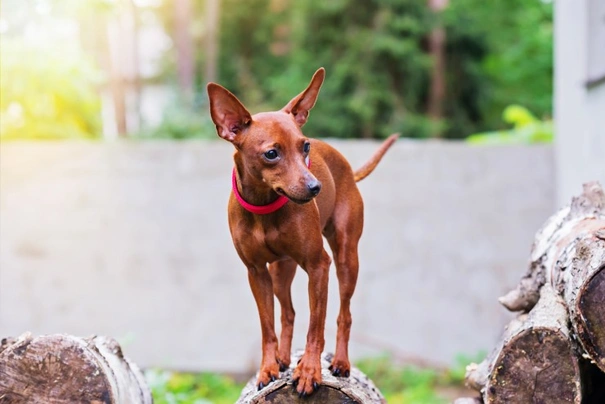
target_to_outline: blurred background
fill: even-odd
[[[2,139],[28,138],[33,139],[144,137],[188,138],[214,136],[208,121],[205,83],[216,80],[241,97],[243,102],[259,110],[279,108],[308,84],[311,72],[324,65],[329,77],[322,90],[323,99],[307,131],[315,136],[343,138],[380,138],[397,131],[406,137],[460,139],[479,132],[504,129],[531,116],[548,122],[552,115],[553,30],[551,1],[493,1],[487,5],[478,0],[303,1],[279,0],[7,0],[2,2],[2,76],[11,78],[2,82]],[[547,124],[527,140],[550,140],[553,134]],[[523,107],[503,117],[503,111],[512,104]]]
[[[205,83],[215,80],[236,94],[253,113],[280,108],[305,88],[316,69],[324,65],[328,75],[304,133],[333,143],[356,168],[365,162],[382,139],[395,131],[402,135],[372,175],[359,184],[365,203],[365,230],[360,245],[361,272],[352,307],[351,356],[393,403],[441,403],[464,393],[462,383],[465,365],[491,349],[512,315],[499,306],[496,299],[512,288],[525,271],[534,234],[555,210],[581,192],[582,182],[605,179],[605,3],[600,0],[333,0],[3,0],[0,8],[0,338],[25,332],[111,335],[120,341],[127,355],[144,368],[158,403],[226,403],[235,401],[245,379],[256,371],[261,360],[258,316],[244,269],[233,248],[227,225],[226,204],[229,196],[233,146],[219,139],[209,117]],[[309,318],[306,274],[300,270],[292,288],[296,317],[294,348],[303,348]],[[331,276],[325,350],[334,350],[338,293],[335,275]]]

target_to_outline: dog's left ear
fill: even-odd
[[[306,123],[309,112],[314,106],[318,96],[320,89],[325,77],[325,70],[322,66],[314,74],[308,87],[301,93],[290,101],[282,110],[287,113],[291,113],[294,117],[297,124],[301,127]]]

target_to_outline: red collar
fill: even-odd
[[[266,205],[253,205],[245,201],[238,191],[236,175],[236,171],[234,167],[232,174],[232,189],[235,196],[240,205],[246,210],[254,214],[260,215],[269,214],[274,212],[278,210],[286,204],[289,200],[288,198],[280,194],[275,201],[270,203]],[[310,169],[311,165],[310,158],[307,157],[307,165]]]

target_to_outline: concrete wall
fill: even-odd
[[[559,204],[566,203],[582,184],[589,181],[598,180],[605,186],[605,56],[605,2],[598,0],[555,0],[555,102],[557,198]]]
[[[226,220],[226,203],[230,189],[232,146],[218,142],[78,143],[2,144],[0,154],[0,336],[16,335],[28,330],[37,333],[107,334],[126,342],[125,350],[139,365],[238,372],[252,371],[259,365],[260,337],[257,313],[244,270],[232,247]],[[457,353],[473,354],[482,349],[490,349],[510,316],[495,300],[514,285],[525,269],[534,233],[554,210],[553,149],[549,146],[519,147],[469,147],[463,144],[399,141],[375,172],[359,184],[366,203],[366,225],[360,248],[361,272],[353,304],[352,356],[356,358],[388,351],[404,359],[450,364]],[[297,314],[294,347],[303,347],[308,319],[305,273],[299,270],[293,289]],[[333,142],[350,160],[354,168],[364,162],[378,144],[367,142]],[[335,275],[331,274],[326,350],[334,350],[337,293]]]

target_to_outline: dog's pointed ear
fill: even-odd
[[[208,83],[207,88],[210,104],[210,111],[212,119],[216,127],[218,135],[222,138],[230,142],[234,143],[242,130],[249,126],[252,120],[251,115],[243,105],[233,94],[223,87],[214,83]]]
[[[325,70],[322,66],[314,74],[308,87],[301,93],[292,99],[282,110],[293,115],[297,124],[301,127],[305,124],[308,118],[309,111],[313,108],[317,99],[321,87],[325,77]]]

